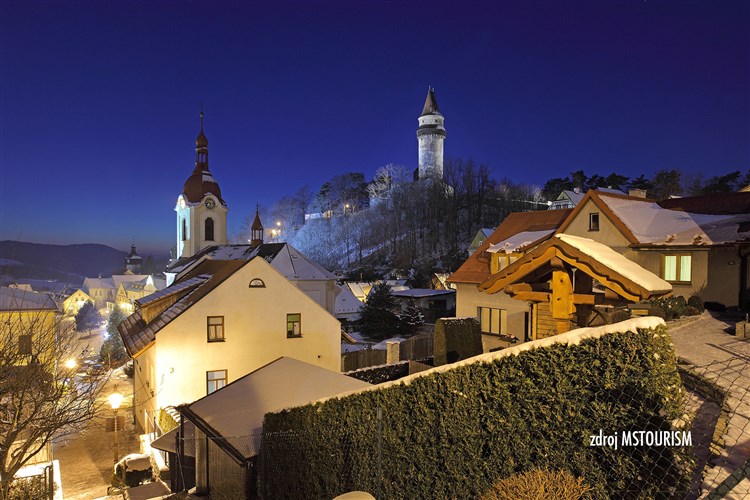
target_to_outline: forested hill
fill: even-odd
[[[6,240],[0,242],[0,257],[2,264],[0,268],[3,275],[8,274],[15,277],[58,279],[66,279],[71,280],[76,277],[96,276],[100,275],[107,276],[124,270],[127,253],[101,244],[88,244],[58,245],[23,242]]]

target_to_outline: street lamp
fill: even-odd
[[[118,460],[118,410],[121,404],[123,399],[123,395],[119,393],[115,391],[109,397],[109,402],[111,406],[114,411],[114,463],[116,464]]]
[[[67,360],[66,360],[64,364],[67,369],[71,370],[75,368],[77,363],[76,364],[76,360],[72,358],[71,358]]]

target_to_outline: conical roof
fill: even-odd
[[[435,94],[434,89],[430,87],[428,92],[422,112],[420,116],[424,116],[430,114],[441,114],[438,105]]]
[[[262,231],[263,230],[263,226],[261,222],[258,210],[256,208],[256,213],[254,221],[251,227],[252,230],[258,230]]]
[[[203,131],[203,112],[200,113],[200,131],[196,139],[196,161],[194,170],[185,182],[183,189],[183,193],[189,203],[200,203],[206,194],[211,194],[217,197],[222,205],[227,206],[222,198],[220,187],[209,170],[208,163],[208,141]]]

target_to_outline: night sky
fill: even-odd
[[[495,176],[536,185],[578,169],[605,175],[613,171],[634,177],[668,167],[714,175],[750,168],[750,2],[335,2],[276,3],[212,2],[1,2],[0,7],[0,238],[49,243],[103,243],[125,250],[133,239],[141,252],[167,254],[175,239],[175,201],[193,167],[200,103],[204,103],[210,167],[229,206],[229,233],[237,233],[244,217],[307,184],[314,190],[334,175],[357,170],[370,179],[377,168],[388,163],[417,167],[416,127],[428,86],[434,85],[447,130],[446,158],[470,158],[491,166]]]

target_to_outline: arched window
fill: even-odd
[[[182,224],[181,225],[181,240],[186,242],[187,236],[186,219],[184,218],[182,219],[181,220]]]
[[[214,223],[213,219],[209,217],[205,221],[204,229],[205,239],[207,241],[214,241]]]
[[[266,286],[262,279],[258,278],[257,278],[250,280],[249,287],[252,288],[263,288]]]

